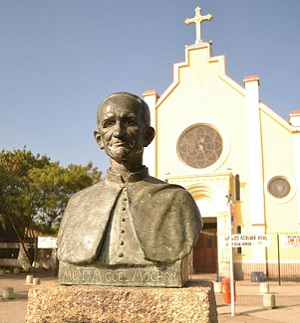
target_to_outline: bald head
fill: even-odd
[[[99,105],[97,114],[98,130],[94,132],[95,138],[101,149],[104,149],[108,156],[114,160],[120,162],[130,161],[134,164],[138,159],[139,163],[142,161],[143,148],[148,146],[154,138],[155,133],[154,129],[150,126],[150,114],[148,105],[140,98],[136,95],[125,92],[120,92],[109,95]]]
[[[100,104],[98,108],[97,115],[97,121],[98,127],[101,123],[101,112],[104,108],[110,104],[112,104],[120,106],[126,105],[127,106],[131,106],[135,111],[139,112],[143,121],[145,126],[150,126],[150,113],[149,108],[145,101],[144,101],[139,97],[136,95],[126,92],[116,92],[106,97]]]

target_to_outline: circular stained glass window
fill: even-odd
[[[271,179],[268,184],[268,190],[270,194],[274,197],[279,199],[282,198],[286,197],[290,192],[291,191],[291,187],[289,182],[286,178],[282,177],[275,177]]]
[[[221,137],[217,130],[211,126],[206,124],[200,124],[189,129],[183,133],[179,139],[177,147],[178,153],[182,161],[189,166],[194,168],[201,169],[208,167],[215,163],[219,158],[222,152],[223,146],[223,142]]]

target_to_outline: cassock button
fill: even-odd
[[[119,243],[120,245],[124,245],[124,241],[121,240]]]
[[[122,234],[126,233],[125,232],[124,228],[123,230],[122,228],[120,232],[122,233],[120,234]]]
[[[124,218],[122,218],[121,221],[124,222],[127,220]]]
[[[118,257],[122,258],[123,257],[123,253],[119,252],[118,255]]]

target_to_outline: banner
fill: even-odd
[[[286,248],[291,248],[300,247],[300,236],[298,235],[280,235],[280,243],[281,247]]]
[[[271,242],[270,236],[269,235],[261,234],[262,235],[254,234],[247,235],[243,234],[233,234],[232,237],[232,247],[258,247],[256,246],[262,247],[266,247],[270,246]],[[222,246],[229,246],[229,235],[222,235],[218,237],[221,238],[221,242]]]
[[[57,247],[56,243],[57,239],[56,237],[38,237],[38,248],[41,249],[53,249],[57,248]]]

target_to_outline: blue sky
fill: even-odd
[[[144,90],[156,89],[160,95],[166,90],[172,81],[173,64],[184,60],[184,47],[195,42],[195,25],[184,25],[184,19],[194,17],[194,8],[199,5],[203,15],[209,13],[213,15],[213,20],[202,24],[202,38],[206,41],[213,40],[213,56],[225,54],[227,74],[241,85],[244,76],[255,74],[260,76],[260,99],[287,120],[290,111],[300,109],[299,81],[300,21],[300,0],[275,1],[271,0],[126,0],[119,1],[83,0],[0,0],[0,148],[9,150],[21,148],[25,145],[35,153],[45,154],[65,166],[72,163],[85,165],[90,161],[104,172],[109,164],[107,157],[99,149],[93,138],[93,132],[96,128],[96,109],[101,100],[110,93],[118,91],[128,91],[141,96]]]

